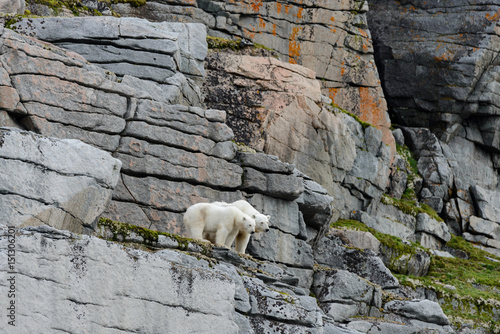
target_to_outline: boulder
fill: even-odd
[[[412,319],[416,319],[425,322],[430,323],[434,323],[440,325],[449,325],[450,323],[448,319],[442,310],[439,304],[435,302],[428,300],[413,300],[411,301],[391,301],[385,304],[384,307],[385,310],[399,314]]]
[[[470,188],[473,196],[474,203],[480,217],[481,218],[495,222],[500,222],[500,192],[486,189],[477,185]]]
[[[491,239],[494,239],[500,241],[500,223],[487,220],[479,218],[480,217],[471,216],[469,223],[469,230],[474,233],[484,235]]]
[[[330,233],[329,233],[317,243],[314,252],[314,258],[317,263],[338,269],[347,270],[359,276],[368,280],[373,283],[378,284],[383,288],[394,288],[399,286],[398,280],[393,276],[388,268],[384,265],[382,261],[375,253],[370,250],[362,250],[346,247],[340,238]]]
[[[258,258],[274,261],[295,267],[306,268],[312,269],[314,262],[312,247],[303,240],[296,239],[293,235],[279,231],[271,225],[270,231],[265,233],[257,233],[253,235],[249,242],[247,250],[248,254]]]
[[[443,222],[438,221],[435,219],[424,213],[419,213],[417,216],[416,232],[425,232],[433,235],[443,241],[448,242],[451,238],[451,234],[449,233],[448,226]]]
[[[351,230],[343,230],[331,229],[330,233],[338,237],[346,244],[352,247],[360,249],[369,249],[379,256],[380,253],[381,244],[378,239],[374,237],[372,233],[368,232]]]
[[[326,270],[315,272],[312,290],[319,302],[323,304],[326,303],[352,304],[361,303],[378,308],[382,307],[382,292],[380,287],[370,283],[355,274],[345,270]]]
[[[110,201],[112,192],[118,181],[121,162],[105,152],[77,140],[48,138],[29,132],[11,128],[0,128],[0,163],[2,167],[2,176],[0,201],[3,215],[2,221],[18,226],[33,226],[45,224],[61,229],[65,229],[79,233],[88,232],[95,228],[95,221],[104,210]]]
[[[271,288],[267,286],[259,279],[247,277],[243,277],[244,284],[249,293],[251,309],[248,313],[253,316],[266,317],[282,322],[292,322],[298,326],[317,327],[322,325],[322,321],[320,311],[313,297],[296,295],[292,293]],[[258,332],[256,328],[254,324],[254,329]]]

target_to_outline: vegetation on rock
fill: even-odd
[[[443,223],[443,219],[438,215],[436,211],[429,206],[423,203],[420,203],[414,200],[406,199],[409,197],[404,197],[400,199],[393,198],[385,194],[384,194],[381,199],[384,204],[388,205],[392,205],[396,207],[401,211],[405,213],[416,217],[420,213],[424,213],[428,215],[434,219]],[[407,196],[411,196],[411,191],[407,192]]]
[[[457,236],[452,236],[451,240],[445,245],[449,248],[467,253],[468,259],[442,257],[438,256],[432,256],[429,271],[425,276],[417,277],[410,275],[404,275],[394,272],[394,274],[402,285],[415,289],[422,288],[433,291],[436,295],[445,313],[453,321],[454,325],[459,327],[468,322],[488,328],[494,333],[498,333],[500,329],[494,327],[500,320],[498,316],[500,309],[500,258],[477,248],[472,244]],[[339,220],[331,225],[332,227],[370,232],[384,245],[403,254],[415,254],[418,249],[424,249],[419,245],[414,243],[408,244],[403,243],[399,238],[378,232],[358,221],[352,220]]]

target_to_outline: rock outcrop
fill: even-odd
[[[396,303],[383,301],[381,288],[364,280],[355,274],[342,270],[329,270],[316,272],[314,290],[321,305],[301,287],[285,266],[238,256],[234,252],[166,234],[156,234],[137,227],[133,228],[103,220],[99,226],[100,236],[126,242],[140,243],[156,249],[154,253],[121,245],[94,237],[77,235],[45,226],[32,227],[16,230],[2,226],[0,230],[0,260],[7,264],[7,251],[11,240],[15,240],[16,258],[15,273],[11,273],[11,281],[0,280],[0,290],[6,293],[13,285],[17,286],[15,303],[17,332],[78,332],[82,331],[140,333],[174,332],[179,333],[335,333],[358,334],[359,320],[351,321],[348,326],[338,324],[358,314],[392,317],[398,317],[399,329],[408,332],[431,330],[442,333],[451,331],[437,303],[429,301]],[[368,319],[364,326],[381,326],[380,322],[373,322]],[[8,300],[2,299],[0,305],[6,309]],[[387,309],[384,315],[380,313],[381,307]],[[412,324],[413,319],[419,319],[418,325]],[[425,306],[433,306],[427,312]],[[38,320],[32,322],[33,314]]]
[[[499,128],[498,79],[499,59],[497,51],[500,40],[498,29],[500,6],[494,1],[474,1],[465,4],[459,1],[442,2],[397,2],[370,0],[369,24],[374,40],[376,61],[380,70],[384,91],[391,109],[393,122],[406,126],[403,130],[407,143],[417,155],[419,171],[424,179],[422,192],[418,194],[421,201],[428,204],[445,217],[450,228],[456,234],[464,233],[469,240],[479,240],[483,246],[498,254],[498,250],[492,249],[498,240],[477,226],[478,220],[469,226],[470,217],[481,217],[479,203],[485,200],[473,197],[476,187],[483,188],[497,197],[499,189],[498,170],[498,158],[500,147],[497,139]],[[488,219],[489,231],[494,228],[500,221]]]
[[[271,57],[261,57],[214,50],[209,53],[207,59],[207,79],[203,89],[206,104],[212,108],[228,110],[227,123],[235,134],[235,139],[255,149],[277,156],[283,161],[294,163],[298,169],[326,188],[335,200],[335,208],[344,216],[348,216],[352,210],[365,210],[367,204],[374,198],[380,198],[389,184],[390,169],[395,145],[388,146],[384,143],[383,132],[362,122],[338,108],[334,107],[329,99],[322,97],[319,83],[315,78],[314,72],[299,65],[284,63]]]
[[[9,130],[7,139],[22,134],[42,143],[78,143],[75,138],[97,147],[91,150],[115,163],[122,163],[121,173],[112,172],[105,183],[98,167],[88,176],[106,189],[107,198],[91,196],[98,203],[84,213],[94,217],[105,205],[118,178],[112,201],[96,227],[89,217],[83,231],[67,225],[52,225],[95,236],[85,236],[43,226],[25,228],[1,227],[0,260],[7,264],[14,239],[18,256],[12,274],[18,283],[18,322],[29,332],[41,330],[144,333],[158,332],[251,333],[454,333],[447,315],[465,302],[449,292],[457,288],[438,281],[451,279],[447,274],[428,285],[405,275],[423,276],[446,267],[437,257],[463,255],[451,245],[440,250],[451,238],[450,230],[494,252],[499,237],[495,165],[482,163],[485,150],[460,135],[446,142],[430,130],[405,126],[391,132],[371,50],[354,43],[371,41],[364,22],[365,2],[225,2],[172,0],[167,3],[150,2],[135,9],[126,4],[115,4],[110,7],[132,15],[156,15],[154,22],[168,16],[197,23],[150,22],[135,18],[19,18],[0,32],[0,122],[33,132]],[[246,199],[260,212],[271,215],[271,231],[253,235],[247,248],[249,256],[182,237],[182,214],[192,203],[231,200]],[[198,22],[206,22],[210,34],[277,44],[277,52],[291,63],[267,56],[273,52],[255,50],[248,40],[237,43],[244,49],[207,51],[205,25]],[[471,299],[481,317],[488,311],[492,329],[498,318],[498,302]],[[462,167],[474,157],[480,157],[473,166],[491,174],[495,186]],[[56,171],[87,167],[68,153],[57,167]],[[494,283],[467,278],[467,283],[486,291],[497,291]],[[26,163],[39,156],[38,150],[19,151],[16,159]],[[481,269],[490,272],[496,268],[495,259],[482,256]],[[265,32],[272,23],[284,30],[274,35]],[[69,210],[88,203],[78,200],[62,207]],[[342,220],[348,226],[369,232],[339,230]],[[248,35],[245,30],[256,22],[265,22]],[[51,155],[44,168],[52,169],[57,155]],[[12,283],[0,279],[3,295]],[[331,48],[328,58],[321,56],[322,48]],[[416,162],[404,143],[414,150]],[[294,63],[311,64],[312,70]],[[10,198],[3,189],[0,198]],[[299,49],[308,52],[288,54]]]
[[[63,230],[68,230],[80,233],[87,233],[95,229],[97,219],[107,207],[111,199],[112,193],[118,181],[121,163],[108,153],[86,144],[78,140],[49,138],[13,128],[0,128],[0,179],[0,215],[2,221],[16,227],[47,225]]]
[[[391,145],[390,122],[387,112],[387,108],[373,56],[373,49],[366,17],[368,6],[366,1],[341,1],[333,2],[297,1],[293,0],[277,2],[246,0],[238,1],[229,0],[219,1],[192,1],[174,0],[166,3],[161,1],[148,1],[144,6],[134,7],[125,3],[119,3],[112,6],[113,10],[122,15],[145,18],[151,21],[173,21],[202,23],[206,25],[210,36],[229,38],[241,38],[273,48],[282,60],[294,64],[299,64],[313,70],[321,81],[321,90],[323,94],[330,97],[336,105],[357,115],[364,121],[371,123],[384,132],[384,142]]]

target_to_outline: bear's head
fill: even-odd
[[[248,233],[252,234],[255,233],[256,229],[256,221],[249,216],[250,215],[242,214],[239,218],[238,222],[240,230],[245,231]]]
[[[271,216],[258,213],[251,216],[255,221],[256,225],[255,231],[258,232],[268,232],[269,230],[269,220],[271,217]]]

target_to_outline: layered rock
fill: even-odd
[[[399,329],[413,333],[417,330],[432,330],[440,333],[451,332],[438,304],[429,301],[395,302],[384,302],[380,287],[344,270],[320,270],[315,275],[314,291],[320,303],[290,275],[289,268],[276,264],[257,261],[247,257],[239,257],[233,252],[167,234],[155,234],[139,227],[125,226],[103,220],[99,226],[101,237],[119,240],[121,244],[93,237],[78,235],[44,226],[15,230],[2,225],[0,239],[0,259],[7,263],[7,250],[11,240],[15,237],[16,257],[15,273],[11,274],[11,281],[1,280],[0,289],[6,293],[14,279],[16,288],[16,329],[19,333],[29,331],[85,331],[102,332],[119,330],[126,333],[173,331],[177,333],[199,332],[204,333],[298,333],[336,333],[359,334],[359,319],[350,317],[360,314],[382,315],[381,309],[387,318],[398,318]],[[155,252],[125,247],[128,242],[140,243],[144,248],[153,247]],[[405,319],[419,319],[417,324],[408,323]],[[9,300],[5,299],[0,304],[6,308]],[[32,322],[33,313],[41,318]],[[431,306],[431,312],[421,309]],[[151,314],[158,320],[151,321]]]
[[[253,236],[247,250],[258,260],[167,234],[160,234],[135,227],[123,236],[121,227],[100,227],[102,237],[123,242],[140,243],[140,247],[156,251],[164,247],[193,252],[193,256],[175,251],[162,250],[153,254],[46,228],[39,228],[17,231],[17,244],[23,253],[18,270],[20,277],[32,277],[24,291],[32,291],[41,279],[55,296],[57,307],[41,307],[52,302],[40,296],[39,312],[44,320],[39,325],[23,317],[27,325],[50,331],[54,328],[65,331],[89,330],[99,332],[103,327],[128,332],[183,331],[188,314],[196,320],[187,331],[213,332],[213,328],[222,324],[227,332],[329,332],[358,333],[353,329],[336,326],[335,320],[350,323],[356,315],[380,315],[380,290],[374,283],[388,289],[399,287],[398,282],[374,252],[350,248],[332,233],[323,238],[331,221],[352,208],[366,208],[372,199],[383,194],[389,177],[390,148],[382,142],[382,132],[334,108],[316,107],[311,118],[326,117],[321,135],[331,142],[348,141],[350,165],[340,172],[340,179],[332,181],[334,193],[342,200],[333,216],[329,192],[306,174],[294,159],[284,162],[273,155],[237,152],[232,130],[225,124],[226,111],[178,104],[197,104],[185,98],[166,99],[145,92],[155,86],[168,96],[171,88],[159,85],[155,77],[134,78],[130,73],[120,72],[119,78],[86,60],[74,52],[6,30],[2,32],[2,87],[11,99],[2,99],[5,120],[47,135],[81,139],[111,152],[123,162],[123,170],[106,217],[177,234],[182,231],[181,218],[185,209],[194,203],[221,200],[229,202],[245,198],[258,210],[271,216],[271,231]],[[132,43],[150,45],[151,40],[170,41],[168,29],[194,32],[191,25],[150,24],[140,20],[100,18],[79,20],[83,26],[96,26],[95,33],[111,44]],[[332,272],[339,271],[339,285],[358,282],[351,294],[335,295],[335,289],[323,292],[321,308],[307,290],[332,281]],[[43,33],[45,25],[56,36],[52,40],[72,48],[80,43],[57,37],[56,24],[75,30],[70,23],[42,19],[32,23],[32,33]],[[415,312],[407,311],[398,321],[405,330],[414,330],[408,319],[418,318],[420,329],[437,329],[431,318],[428,323]],[[269,61],[276,73],[308,75],[305,68]],[[310,83],[316,88],[301,100],[313,108],[321,95],[310,74]],[[74,33],[86,45],[95,45],[95,38],[84,30]],[[139,319],[151,314],[156,318],[179,320],[144,325]],[[328,159],[343,153],[333,144],[323,149]],[[90,284],[99,291],[91,297],[70,291],[86,291]],[[193,58],[179,47],[180,65]],[[146,32],[126,32],[144,23]],[[4,249],[8,247],[8,229],[0,243]],[[278,92],[295,87],[285,80]],[[144,310],[136,317],[127,315],[130,309]],[[359,291],[374,295],[373,299],[357,297]],[[86,327],[85,314],[97,318]],[[43,244],[49,248],[42,257],[37,253]],[[40,265],[55,256],[57,260],[50,266]],[[107,307],[111,299],[124,307]],[[317,268],[325,272],[325,278],[314,274]],[[199,306],[195,300],[196,293],[204,297]],[[175,66],[176,74],[188,75]],[[328,167],[337,168],[336,163],[328,161]],[[22,23],[18,26],[28,29],[31,25]],[[59,277],[61,272],[70,273],[68,277]],[[146,282],[137,289],[135,282]],[[52,322],[55,312],[60,318]],[[82,288],[72,289],[79,282]],[[121,315],[115,318],[112,309]],[[61,32],[66,37],[73,33]]]
[[[258,150],[277,156],[281,159],[295,164],[297,168],[325,187],[335,199],[335,207],[346,217],[351,210],[363,210],[372,198],[380,198],[389,183],[390,168],[395,147],[392,135],[389,131],[391,146],[387,146],[384,132],[357,120],[350,115],[333,106],[330,100],[322,98],[319,83],[315,78],[314,72],[298,65],[284,63],[274,58],[254,56],[221,51],[209,53],[207,60],[207,80],[203,88],[206,102],[211,108],[228,110],[228,124],[235,132],[235,139]]]
[[[407,126],[418,126],[430,128],[442,139],[446,141],[465,128],[468,139],[498,151],[499,147],[496,142],[495,126],[499,107],[495,90],[499,61],[496,52],[500,38],[497,31],[499,5],[494,1],[475,1],[465,4],[458,1],[443,3],[415,2],[389,2],[380,0],[370,0],[369,24],[377,50],[376,59],[382,74],[383,85],[390,105],[394,110],[394,121]]]
[[[107,207],[119,177],[121,162],[105,152],[77,140],[48,138],[33,133],[12,128],[0,128],[0,159],[1,175],[0,204],[1,220],[17,227],[47,225],[80,233],[88,233],[95,229],[96,220]]]
[[[471,227],[468,222],[472,216],[480,217],[478,205],[482,200],[476,201],[471,194],[477,186],[497,194],[499,188],[498,171],[498,114],[499,110],[497,84],[499,61],[496,51],[500,41],[498,27],[500,6],[495,1],[475,1],[465,4],[459,1],[440,3],[418,2],[392,2],[371,0],[368,18],[376,49],[375,56],[381,75],[385,93],[392,112],[393,122],[407,126],[403,130],[407,142],[417,155],[419,171],[425,180],[419,197],[421,201],[428,204],[445,217],[450,228],[456,234],[464,233],[471,240],[482,234],[477,226],[477,219]],[[484,240],[482,245],[495,244]],[[477,236],[469,237],[469,232]]]
[[[86,61],[78,54],[29,37],[25,37],[5,29],[2,59],[5,86],[16,98],[4,109],[13,120],[27,128],[47,136],[58,136],[64,138],[77,138],[110,152],[123,163],[121,175],[106,216],[117,220],[178,234],[183,232],[182,214],[191,205],[200,202],[223,201],[230,202],[246,198],[261,212],[272,215],[271,232],[255,237],[248,249],[256,256],[312,271],[312,246],[306,242],[317,236],[324,225],[329,224],[332,213],[330,204],[332,200],[326,190],[289,164],[265,154],[237,153],[232,131],[225,123],[226,115],[225,111],[177,104],[180,99],[166,100],[148,92],[155,79],[145,71],[141,80],[127,73],[128,66],[120,63],[120,80],[114,74]],[[108,18],[81,18],[73,22],[67,18],[51,18],[18,22],[17,30],[50,40],[75,50],[96,48],[93,61],[99,62],[103,48],[95,41],[104,39],[115,45],[122,45],[125,53],[147,54],[155,43],[163,47],[157,54],[170,53],[176,64],[172,69],[172,76],[190,76],[201,75],[198,59],[207,52],[204,29],[190,39],[186,31],[194,35],[202,25],[166,24],[151,24],[139,19]],[[192,90],[171,90],[171,86],[161,86],[156,81],[155,86],[167,95],[186,96]],[[78,29],[75,22],[87,27],[96,26],[96,30]],[[66,32],[58,32],[55,28],[59,23],[65,27]],[[136,29],[144,23],[144,30]],[[163,60],[158,58],[159,67]],[[259,247],[251,247],[258,242]]]
[[[498,254],[498,237],[483,230],[493,231],[500,221],[497,209],[499,193],[498,188],[499,183],[497,171],[491,162],[487,163],[490,155],[473,143],[460,136],[455,137],[447,144],[441,141],[428,129],[403,127],[402,129],[408,144],[415,153],[418,168],[423,178],[422,189],[418,195],[421,202],[426,203],[444,216],[450,232],[459,235],[463,234],[468,240],[481,243],[487,250]],[[422,244],[428,246],[441,244],[448,239],[444,230],[434,223],[434,227],[429,226],[427,231],[420,229],[419,239]],[[435,232],[430,233],[430,229]]]
[[[98,19],[73,17],[69,18],[49,18],[40,19],[33,18],[22,20],[12,26],[17,32],[46,41],[77,53],[90,62],[108,71],[108,75],[116,75],[127,85],[143,92],[143,98],[151,97],[156,100],[173,104],[180,103],[200,106],[199,86],[204,74],[204,61],[206,53],[206,28],[200,24],[187,24],[165,22],[153,23],[133,18],[102,17]]]
[[[115,4],[111,8],[122,15],[140,17],[159,22],[164,21],[197,22],[205,24],[208,28],[208,35],[232,39],[241,38],[273,48],[282,60],[294,64],[299,64],[313,70],[321,81],[322,93],[330,97],[336,105],[357,115],[364,121],[372,123],[384,132],[384,141],[390,145],[392,141],[389,131],[390,123],[385,102],[373,56],[373,48],[366,18],[368,7],[366,1],[341,1],[333,3],[326,1],[319,2],[290,0],[281,2],[261,1],[188,1],[177,0],[167,2],[149,1],[143,6],[136,8],[127,4]]]

